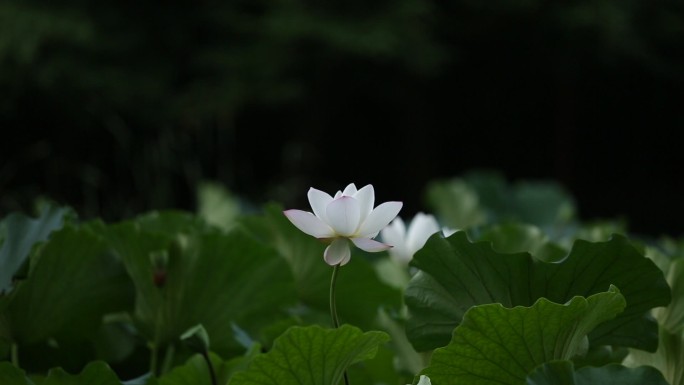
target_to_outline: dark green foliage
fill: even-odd
[[[363,333],[358,328],[348,325],[343,325],[338,329],[326,329],[316,326],[291,328],[275,342],[273,350],[264,355],[256,357],[246,372],[239,373],[232,379],[231,383],[237,385],[321,385],[336,384],[340,382],[344,371],[349,366],[360,361],[371,359],[375,356],[380,345],[388,341],[388,337],[385,333],[374,331]]]
[[[279,205],[268,205],[260,215],[241,214],[229,194],[219,194],[204,205],[200,216],[181,211],[149,212],[118,223],[64,221],[63,210],[49,209],[36,221],[13,213],[0,223],[3,262],[10,267],[10,290],[0,296],[0,361],[0,383],[27,385],[135,384],[160,385],[208,384],[215,376],[220,384],[329,385],[340,381],[345,370],[355,384],[404,384],[428,374],[435,384],[585,385],[599,383],[682,385],[682,244],[677,241],[631,241],[617,233],[602,241],[613,226],[584,224],[538,211],[536,206],[522,204],[528,195],[554,212],[569,200],[545,185],[529,184],[507,204],[485,204],[488,223],[446,237],[434,233],[408,266],[395,265],[386,253],[369,254],[355,250],[349,263],[341,268],[336,295],[342,327],[331,330],[328,297],[332,268],[322,260],[326,242],[302,233],[286,219]],[[468,207],[469,194],[439,194],[439,207]],[[477,194],[499,196],[510,187],[496,183]],[[504,224],[494,222],[500,213],[512,214]],[[383,274],[406,275],[406,280],[391,279]],[[205,222],[211,216],[221,228]],[[214,216],[216,207],[230,208]],[[542,227],[520,222],[521,217]],[[554,237],[541,229],[551,227]],[[403,290],[406,307],[400,302]]]
[[[564,304],[557,304],[542,298],[529,307],[506,308],[497,303],[472,307],[465,315],[462,323],[454,330],[452,340],[446,347],[435,350],[429,366],[421,373],[429,376],[435,383],[485,385],[496,383],[515,385],[522,383],[529,373],[542,363],[558,360],[568,360],[579,354],[583,354],[587,347],[586,335],[600,323],[613,318],[625,308],[625,300],[616,288],[612,287],[608,292],[596,294],[587,298],[576,297]]]
[[[446,239],[434,234],[416,256],[411,264],[422,271],[413,277],[406,290],[406,302],[411,313],[407,326],[407,334],[418,351],[446,345],[451,337],[451,330],[459,324],[464,313],[472,306],[491,303],[500,303],[507,307],[528,306],[543,297],[558,303],[564,303],[576,295],[587,296],[604,291],[610,285],[620,286],[627,301],[627,308],[618,318],[599,327],[589,336],[593,345],[614,345],[629,346],[652,351],[657,348],[657,325],[647,312],[654,307],[667,305],[670,300],[670,291],[661,271],[649,260],[643,257],[623,236],[615,235],[609,242],[595,243],[576,241],[568,256],[558,263],[548,263],[532,258],[528,253],[502,254],[495,252],[488,242],[471,243],[464,232],[459,232]]]
[[[526,385],[593,385],[597,384],[606,385],[668,385],[661,373],[651,367],[627,368],[616,364],[600,367],[590,367],[574,370],[572,362],[568,361],[557,361],[544,364],[532,371],[527,378]]]
[[[66,208],[52,207],[46,207],[42,212],[39,218],[32,219],[18,213],[12,214],[4,218],[2,222],[5,232],[0,240],[0,293],[7,294],[12,290],[14,284],[13,280],[25,279],[29,268],[27,261],[32,248],[38,243],[47,240],[51,232],[60,228],[63,224],[65,215],[70,211]]]

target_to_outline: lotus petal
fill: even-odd
[[[363,223],[371,212],[372,212],[374,204],[374,190],[373,186],[369,184],[365,186],[356,192],[353,197],[359,201],[360,207],[360,223]]]
[[[392,246],[372,239],[366,238],[351,238],[351,241],[359,248],[365,251],[370,252],[377,252],[387,250],[393,247]]]
[[[345,264],[349,261],[351,256],[351,252],[346,238],[337,238],[325,249],[324,254],[324,259],[327,264],[334,266],[340,264]]]
[[[344,190],[342,193],[343,196],[347,196],[351,197],[355,194],[357,193],[357,189],[354,183],[350,183]]]
[[[320,190],[314,188],[310,188],[307,195],[314,214],[324,222],[327,220],[326,207],[333,199],[330,195]]]
[[[334,236],[334,232],[327,224],[311,213],[305,211],[292,209],[284,211],[285,216],[298,228],[306,234],[319,238],[329,238]]]
[[[349,236],[353,235],[359,226],[360,212],[359,202],[355,198],[343,195],[339,198],[334,200],[326,206],[327,224],[333,229],[335,233],[341,236]]]
[[[377,234],[380,230],[389,224],[398,214],[402,207],[402,202],[385,202],[374,209],[368,216],[359,229],[358,234],[361,237],[369,237],[373,234]]]

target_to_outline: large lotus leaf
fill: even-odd
[[[525,383],[527,385],[639,385],[668,385],[661,373],[657,370],[651,367],[628,368],[617,364],[613,364],[601,367],[585,367],[575,371],[572,361],[554,361],[542,365],[530,373]]]
[[[13,385],[122,385],[116,375],[106,363],[102,362],[92,362],[85,367],[80,374],[74,375],[70,375],[60,368],[52,369],[45,378],[36,378],[33,382],[19,369],[7,362],[0,363],[0,384]]]
[[[614,346],[602,345],[600,346],[592,346],[584,355],[575,357],[572,361],[577,368],[588,366],[603,366],[615,363],[622,363],[629,353],[630,348]]]
[[[396,353],[394,349],[387,344],[379,346],[377,351],[374,357],[355,365],[351,366],[348,371],[348,377],[353,380],[350,382],[360,384],[405,384],[411,381],[413,376],[406,373],[400,373],[401,369],[397,364]]]
[[[279,207],[272,205],[267,207],[265,215],[243,219],[243,224],[254,234],[275,246],[282,256],[287,260],[294,275],[300,299],[304,304],[325,314],[329,313],[329,290],[332,268],[324,262],[323,255],[325,244],[303,233],[288,221]],[[401,303],[401,293],[380,280],[371,264],[359,253],[354,252],[351,261],[340,269],[336,287],[337,309],[341,322],[354,324],[364,329],[370,329],[375,327],[374,319],[380,307],[398,309]]]
[[[625,309],[625,298],[612,285],[608,292],[595,294],[587,298],[576,296],[565,304],[554,303],[544,298],[539,299],[530,307],[517,306],[513,308],[506,308],[500,304],[491,304],[475,306],[466,313],[461,324],[455,329],[450,343],[445,347],[436,349],[432,356],[430,366],[421,372],[437,384],[449,385],[466,384],[470,385],[523,384],[529,372],[541,364],[555,360],[567,360],[586,349],[586,336],[595,327],[605,321],[613,318]]]
[[[33,385],[35,384],[26,377],[24,372],[12,364],[8,362],[0,362],[0,384],[23,385]]]
[[[102,362],[92,362],[85,367],[82,372],[76,375],[71,375],[59,368],[50,370],[47,377],[42,381],[37,381],[35,385],[121,385],[121,382],[116,375],[106,363]]]
[[[212,383],[210,370],[205,359],[201,355],[197,354],[190,358],[184,365],[178,366],[157,380],[148,381],[148,385],[156,384],[161,385],[183,385],[208,384]],[[223,384],[227,383],[227,377],[223,376],[224,367],[223,369],[224,362],[216,354],[210,354],[210,359],[212,363],[212,368],[217,379],[221,379],[219,383]]]
[[[562,247],[551,242],[545,234],[536,226],[517,223],[508,223],[506,224],[493,226],[487,229],[479,236],[479,240],[492,242],[493,248],[498,252],[507,253],[528,252],[536,258],[548,262],[558,261],[564,258],[567,253]]]
[[[212,349],[220,353],[237,347],[232,330],[231,323],[253,332],[282,313],[297,300],[291,274],[284,260],[272,249],[240,230],[236,230],[226,234],[213,231],[198,231],[194,234],[178,234],[174,237],[169,237],[172,231],[157,230],[153,233],[145,231],[139,223],[127,222],[110,227],[108,236],[117,251],[122,257],[136,288],[136,318],[139,328],[146,337],[160,345],[174,343],[181,334],[189,328],[200,323],[205,327],[212,340]],[[152,256],[166,255],[168,259],[160,266]]]
[[[643,257],[623,236],[615,235],[607,242],[592,243],[580,240],[575,242],[568,256],[559,262],[549,263],[537,260],[527,253],[503,254],[494,251],[488,242],[471,243],[463,231],[446,238],[434,235],[414,257],[412,265],[422,270],[413,277],[405,292],[405,299],[410,311],[410,317],[407,323],[407,334],[417,350],[427,350],[446,345],[449,341],[453,330],[460,322],[464,314],[470,307],[482,304],[499,303],[506,307],[529,306],[542,296],[556,303],[565,303],[574,296],[588,296],[602,291],[612,284],[620,287],[627,302],[626,310],[616,318],[598,327],[589,337],[592,345],[615,345],[635,347],[652,351],[657,348],[657,325],[647,313],[650,308],[667,305],[670,300],[670,291],[661,271],[648,259]]]
[[[11,214],[4,219],[3,223],[6,233],[0,247],[0,293],[9,292],[12,288],[12,281],[14,276],[17,272],[25,263],[33,246],[37,243],[47,240],[50,233],[62,227],[65,215],[71,210],[64,208],[50,206],[43,210],[38,218],[32,219],[22,214],[16,213]]]
[[[168,373],[157,379],[148,381],[147,385],[185,385],[208,384],[212,383],[210,370],[204,357],[196,353],[185,364],[176,367]],[[261,354],[260,347],[257,343],[243,356],[234,358],[229,361],[224,361],[217,355],[213,353],[209,353],[209,358],[212,363],[212,368],[216,377],[218,384],[227,384],[229,379],[235,372],[245,370],[251,361],[257,356]]]
[[[67,226],[53,233],[49,241],[34,255],[28,279],[20,282],[12,293],[0,323],[8,338],[18,344],[29,344],[39,342],[51,337],[66,337],[83,338],[98,328],[104,315],[111,312],[125,311],[132,307],[133,297],[132,285],[119,259],[111,252],[107,242],[88,226]]]
[[[297,327],[292,327],[275,341],[273,349],[267,353],[256,357],[246,371],[238,373],[231,379],[231,385],[326,385],[337,384],[341,381],[344,372],[349,366],[361,361],[370,359],[374,357],[380,345],[388,341],[389,337],[383,332],[373,331],[364,333],[358,328],[348,325],[343,325],[337,329],[324,329],[319,326]],[[350,382],[354,382],[353,377]]]

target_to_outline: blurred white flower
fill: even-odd
[[[437,221],[433,215],[418,212],[407,227],[402,219],[398,217],[388,226],[381,231],[382,241],[395,246],[389,252],[391,257],[396,261],[404,265],[409,263],[415,253],[423,247],[430,236],[440,231],[440,227]],[[446,227],[442,229],[444,236],[449,236],[457,231]]]
[[[332,266],[346,264],[350,259],[351,253],[349,245],[349,240],[357,247],[369,252],[376,252],[389,249],[391,245],[374,240],[378,233],[394,219],[402,207],[402,202],[386,202],[374,208],[374,191],[373,186],[369,184],[358,190],[352,182],[343,191],[339,191],[333,196],[311,187],[308,192],[308,197],[313,213],[300,210],[287,210],[283,212],[295,226],[305,233],[314,237],[331,241],[324,253],[324,261]]]
[[[419,381],[417,385],[431,385],[431,381],[428,376],[422,375],[421,375],[419,379]]]

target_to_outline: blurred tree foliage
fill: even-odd
[[[503,1],[456,0],[443,2],[422,0],[319,2],[302,0],[170,1],[162,5],[142,2],[97,3],[78,1],[11,0],[0,3],[0,126],[12,139],[3,141],[0,170],[0,212],[26,208],[42,193],[75,206],[85,216],[99,215],[113,219],[151,208],[192,206],[195,185],[202,179],[219,179],[241,194],[278,194],[288,200],[287,191],[308,185],[307,176],[344,168],[348,150],[343,145],[323,151],[317,149],[337,130],[364,130],[370,139],[356,147],[357,154],[377,152],[377,144],[388,131],[398,137],[387,146],[406,153],[433,140],[414,137],[418,126],[426,137],[445,128],[441,122],[451,120],[460,130],[445,134],[445,139],[474,140],[479,129],[508,126],[511,130],[494,140],[505,143],[518,138],[516,130],[530,125],[571,138],[579,127],[622,123],[612,118],[594,121],[587,116],[608,109],[607,114],[641,102],[647,116],[664,116],[680,128],[683,117],[668,112],[684,81],[684,3],[677,0],[639,1],[635,0]],[[432,154],[450,150],[436,145],[422,152],[405,177],[414,178],[414,194],[424,183],[419,177],[432,167],[438,174],[455,171],[430,164]],[[534,160],[547,156],[568,157],[574,143],[570,140],[540,152]],[[345,164],[363,179],[373,174],[362,163]],[[646,102],[632,92],[652,95]],[[478,158],[466,148],[462,156]]]
[[[377,58],[410,72],[432,70],[439,62],[440,50],[429,34],[430,5],[417,0],[368,4],[357,2],[326,6],[295,1],[268,1],[194,2],[181,0],[160,5],[135,2],[116,3],[12,1],[0,3],[0,78],[2,127],[12,130],[12,144],[4,150],[0,181],[3,210],[31,203],[25,199],[45,192],[83,204],[86,214],[125,215],[120,209],[137,211],[147,207],[179,206],[193,194],[189,190],[202,178],[213,177],[232,183],[239,162],[235,156],[235,119],[247,105],[276,105],[300,99],[312,75],[329,60],[346,56]],[[263,129],[277,136],[277,130]]]

